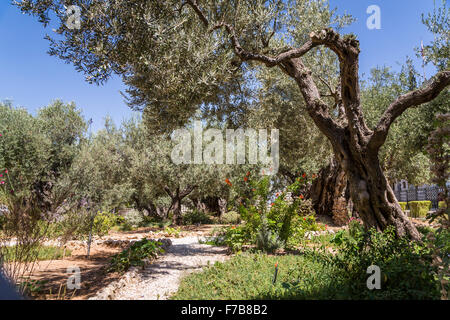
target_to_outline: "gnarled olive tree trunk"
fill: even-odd
[[[180,191],[180,187],[177,187],[175,191],[172,192],[168,186],[165,186],[164,189],[171,199],[171,205],[168,211],[168,212],[172,211],[173,212],[173,216],[172,220],[173,224],[177,225],[181,225],[182,223],[181,201],[194,190],[197,186],[194,186],[188,185],[184,190]]]

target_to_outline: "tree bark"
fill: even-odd
[[[314,181],[310,188],[309,193],[315,212],[322,215],[330,215],[333,217],[333,221],[338,225],[342,225],[346,224],[348,217],[347,208],[346,204],[348,199],[347,194],[347,180],[345,172],[339,164],[337,160],[333,158],[330,162],[330,164],[319,171],[318,176]]]

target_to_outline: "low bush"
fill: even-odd
[[[397,300],[416,299],[439,299],[440,295],[439,288],[439,283],[435,277],[436,271],[432,264],[432,258],[431,251],[427,243],[412,242],[406,238],[397,238],[393,227],[389,227],[383,232],[377,232],[373,229],[366,232],[359,232],[342,239],[338,252],[332,259],[334,265],[339,267],[336,276],[340,281],[346,296],[356,299],[393,299]],[[367,268],[372,265],[378,266],[381,271],[381,290],[367,290],[366,281],[368,277]]]
[[[185,225],[202,224],[211,224],[212,220],[210,216],[204,212],[200,210],[195,209],[183,215],[183,222]]]
[[[156,258],[159,253],[163,253],[164,251],[161,247],[162,243],[151,240],[145,238],[141,240],[134,243],[128,248],[124,250],[120,253],[115,255],[111,260],[110,266],[107,268],[108,272],[118,272],[122,273],[128,270],[132,266],[141,266],[145,265],[146,261],[151,259]]]
[[[142,213],[135,209],[130,209],[132,210],[127,210],[123,215],[124,223],[127,224],[132,227],[135,228],[142,226],[144,222],[144,218]]]
[[[93,233],[99,236],[103,236],[108,234],[108,233],[112,228],[115,225],[119,222],[122,221],[122,218],[116,214],[110,212],[102,211],[104,212],[100,212],[95,216],[94,220],[93,229]]]
[[[428,212],[431,208],[431,201],[410,201],[408,204],[410,211],[411,217],[418,218],[418,217],[425,218]]]
[[[447,208],[446,207],[446,202],[444,201],[439,201],[438,204],[438,208],[443,209]]]
[[[407,209],[407,202],[398,202],[401,207],[402,211],[406,211]]]
[[[241,222],[241,218],[239,213],[235,211],[228,211],[223,214],[220,219],[220,222],[226,224],[238,224]]]

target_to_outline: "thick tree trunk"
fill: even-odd
[[[227,200],[223,198],[219,198],[218,201],[219,210],[219,214],[218,217],[220,218],[226,213],[227,207]]]
[[[212,214],[213,212],[216,216],[221,217],[224,212],[226,211],[227,201],[226,199],[214,196],[207,196],[209,197],[201,198],[202,199],[196,198],[192,198],[193,203],[194,203],[196,208],[201,211],[205,213]]]
[[[175,196],[177,197],[172,198],[172,204],[173,220],[173,224],[177,225],[181,225],[182,223],[181,201],[181,200],[179,196]]]
[[[312,184],[309,192],[315,212],[322,215],[330,215],[333,217],[333,221],[338,225],[344,225],[348,222],[347,201],[348,199],[346,189],[347,191],[347,179],[345,173],[337,160],[333,158],[328,166],[321,169],[317,177]]]
[[[366,149],[365,152],[355,151],[337,157],[348,178],[350,195],[355,209],[367,228],[374,228],[379,231],[385,230],[390,225],[394,226],[398,236],[403,236],[407,235],[416,240],[420,240],[420,235],[416,228],[403,212],[383,172],[377,156]]]
[[[170,209],[173,213],[173,217],[172,220],[173,224],[177,225],[181,225],[182,223],[181,201],[193,191],[197,186],[191,186],[189,185],[183,190],[181,192],[179,186],[173,193],[168,186],[164,186],[164,189],[169,196],[171,197],[172,201],[169,211]]]

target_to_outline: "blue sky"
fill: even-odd
[[[91,85],[84,81],[83,75],[77,72],[72,65],[67,65],[57,58],[47,55],[48,42],[43,39],[46,33],[52,33],[51,28],[44,29],[36,19],[26,15],[22,15],[17,8],[10,5],[10,0],[0,0],[0,37],[1,41],[0,56],[0,101],[11,100],[15,106],[23,106],[33,113],[39,108],[49,104],[53,99],[61,99],[66,102],[74,101],[87,119],[93,118],[92,131],[102,127],[104,117],[109,114],[117,125],[132,113],[118,91],[125,89],[119,78],[114,78],[102,86]],[[420,45],[421,39],[426,44],[434,38],[421,23],[421,13],[433,11],[433,0],[330,0],[332,7],[337,7],[339,13],[348,12],[358,20],[344,31],[355,33],[360,41],[361,52],[360,59],[360,72],[367,74],[372,67],[387,65],[399,70],[398,62],[405,62],[406,55],[415,58],[414,48]],[[369,16],[366,12],[369,5],[378,5],[381,10],[381,30],[369,30],[366,26],[366,21]],[[429,67],[426,71],[428,77],[434,70]],[[416,60],[419,67],[421,60]]]

